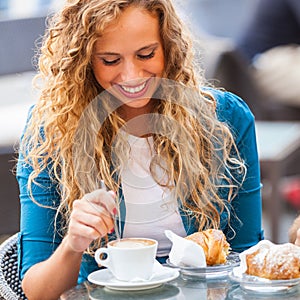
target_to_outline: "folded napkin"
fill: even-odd
[[[206,267],[206,259],[204,251],[202,247],[196,243],[190,240],[188,240],[179,236],[170,230],[165,230],[165,234],[172,243],[172,247],[169,255],[169,259],[172,264],[177,266],[194,267]]]

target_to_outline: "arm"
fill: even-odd
[[[254,245],[263,238],[262,223],[262,204],[261,193],[260,170],[257,148],[254,117],[245,103],[238,97],[230,93],[225,93],[223,97],[219,97],[218,115],[220,120],[226,122],[231,129],[234,135],[236,144],[241,156],[245,163],[247,168],[247,172],[245,180],[239,190],[237,197],[232,200],[232,209],[231,224],[235,232],[233,232],[227,227],[224,231],[228,237],[235,235],[229,242],[234,251],[240,252]]]
[[[60,295],[65,291],[76,285],[82,257],[82,253],[73,251],[69,246],[68,238],[65,238],[53,254],[46,260],[36,264],[29,268],[29,269],[26,273],[22,282],[22,288],[28,299],[59,299]]]
[[[17,178],[20,190],[21,213],[20,234],[18,246],[20,277],[22,280],[22,287],[28,299],[58,299],[61,293],[73,286],[76,285],[82,258],[82,255],[84,251],[94,239],[101,237],[105,235],[112,230],[113,226],[111,215],[114,210],[115,204],[111,193],[101,190],[97,190],[90,194],[86,194],[82,199],[74,201],[68,229],[68,234],[62,239],[60,236],[61,231],[59,226],[60,222],[55,223],[55,216],[60,199],[57,187],[50,178],[50,168],[40,173],[37,179],[37,183],[32,186],[33,197],[38,203],[33,202],[27,188],[28,179],[33,170],[32,168],[24,163],[22,155],[20,155],[17,168]]]
[[[299,44],[300,40],[299,29],[300,31],[299,14],[299,0],[260,0],[256,10],[248,27],[244,33],[237,42],[238,48],[251,60],[258,54],[262,53],[274,47],[289,44]]]
[[[54,251],[52,250],[53,242],[39,239],[39,236],[46,236],[48,231],[49,239],[54,234],[47,229],[45,233],[41,231],[36,221],[40,220],[41,216],[32,214],[30,220],[23,221],[23,225],[22,229],[23,235],[22,242],[23,252],[23,256],[20,260],[30,260],[24,265],[32,264],[26,272],[22,282],[22,287],[28,299],[58,299],[61,294],[68,289],[76,285],[82,258],[82,254],[93,240],[103,236],[112,231],[113,223],[110,216],[114,209],[114,201],[111,193],[101,190],[97,190],[92,193],[87,194],[80,200],[74,201],[68,231],[68,233]],[[35,229],[31,226],[24,227],[24,223],[36,224]],[[46,224],[51,228],[51,224],[54,220],[47,220]],[[43,253],[39,253],[35,259],[36,252],[35,246]],[[31,240],[26,240],[26,231],[30,236]],[[48,209],[37,207],[38,210],[42,209],[49,212]],[[40,263],[35,261],[41,259]],[[33,209],[36,204],[32,204]],[[32,227],[30,231],[28,227]],[[46,256],[50,256],[43,260]],[[47,213],[43,215],[46,217]]]

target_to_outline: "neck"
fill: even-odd
[[[148,114],[152,112],[156,103],[156,99],[151,99],[145,106],[141,107],[132,107],[125,104],[124,104],[118,108],[118,113],[122,119],[123,118],[126,121],[128,121],[141,115]]]
[[[126,121],[126,125],[124,129],[129,133],[133,135],[141,137],[145,137],[151,135],[152,131],[152,125],[150,121],[150,114],[152,113],[157,100],[151,99],[145,106],[138,108],[131,107],[125,104],[121,106],[118,110],[118,115]]]

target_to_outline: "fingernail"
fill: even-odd
[[[117,209],[115,207],[113,210],[113,214],[116,215],[117,215]]]
[[[109,233],[111,234],[115,231],[113,227]]]

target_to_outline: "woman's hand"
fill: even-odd
[[[87,194],[82,199],[73,201],[73,209],[71,213],[67,237],[65,238],[68,245],[74,252],[84,252],[93,240],[100,238],[114,231],[114,223],[111,215],[116,215],[117,211],[115,203],[115,194],[112,190],[107,192],[103,189],[99,189]]]
[[[73,209],[70,216],[68,232],[62,242],[52,255],[48,259],[34,265],[27,271],[22,282],[22,287],[28,299],[58,299],[63,292],[76,285],[81,264],[83,251],[84,252],[93,240],[104,236],[108,233],[112,232],[114,224],[112,216],[117,212],[115,202],[115,193],[111,191],[107,192],[103,189],[101,189],[85,195],[82,199],[73,201]]]
[[[22,287],[28,299],[58,299],[61,294],[68,289],[76,285],[82,259],[82,254],[88,247],[93,240],[104,236],[108,233],[112,232],[114,224],[112,217],[117,211],[115,203],[115,193],[111,191],[107,192],[103,189],[99,189],[87,194],[82,199],[73,201],[73,209],[70,216],[68,232],[62,242],[52,255],[46,260],[32,266],[26,273],[22,282]],[[49,278],[51,278],[51,284],[49,284]]]

